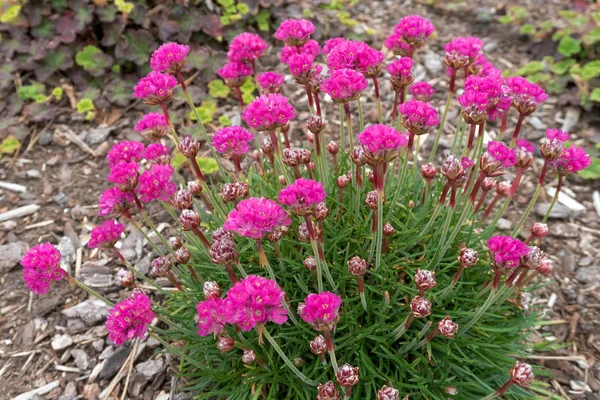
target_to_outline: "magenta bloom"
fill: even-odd
[[[408,141],[406,136],[389,126],[381,124],[376,124],[366,127],[365,130],[357,136],[365,152],[375,155],[398,149],[406,145]]]
[[[387,70],[390,75],[390,80],[394,91],[398,92],[403,91],[405,87],[409,85],[414,81],[414,77],[412,73],[412,68],[414,63],[412,59],[408,57],[404,57],[395,60],[387,65]]]
[[[143,132],[153,130],[164,130],[168,127],[163,113],[158,113],[152,112],[144,115],[138,122],[133,129],[137,132]]]
[[[571,147],[563,149],[562,156],[552,163],[553,167],[557,169],[560,174],[565,176],[577,172],[586,168],[592,163],[589,156],[583,148],[575,147]]]
[[[223,66],[218,72],[218,75],[225,80],[228,86],[237,87],[242,86],[246,79],[254,73],[252,67],[244,63],[231,61]]]
[[[305,298],[304,302],[300,304],[298,311],[302,319],[313,327],[317,331],[329,331],[333,329],[339,320],[339,309],[342,303],[341,297],[331,292],[323,292],[319,293],[311,293]]]
[[[517,148],[521,148],[527,151],[528,152],[532,153],[535,151],[536,147],[536,146],[532,144],[525,139],[518,139],[516,142],[516,144]]]
[[[487,116],[487,111],[490,103],[487,94],[483,92],[470,90],[471,91],[465,91],[462,95],[458,97],[458,101],[463,108],[462,113],[464,120],[469,124],[479,125],[485,121]]]
[[[145,293],[134,293],[129,297],[115,305],[110,311],[106,323],[106,328],[109,333],[109,339],[118,346],[135,337],[144,338],[147,331],[147,326],[154,320],[154,315],[151,309],[151,300]]]
[[[307,83],[310,79],[312,75],[313,71],[313,65],[314,57],[310,55],[304,54],[295,54],[290,56],[288,60],[288,64],[290,71],[294,77],[297,82],[303,84]]]
[[[520,258],[528,254],[530,250],[526,244],[517,239],[510,236],[492,236],[487,243],[488,247],[493,256],[496,267],[501,268],[516,268],[519,264]]]
[[[309,40],[311,34],[314,32],[315,28],[311,21],[304,19],[299,20],[291,19],[287,19],[280,24],[274,35],[276,39],[284,41],[285,44],[289,46],[301,46]]]
[[[122,141],[114,144],[108,153],[106,157],[111,168],[120,163],[139,162],[142,158],[144,151],[144,144],[140,142],[136,141]]]
[[[570,133],[561,130],[559,129],[547,129],[546,134],[547,139],[551,141],[556,140],[560,142],[565,142],[570,139],[569,138]]]
[[[415,99],[426,103],[430,101],[432,97],[435,92],[435,90],[429,83],[425,82],[416,82],[409,87],[409,91]]]
[[[444,60],[444,64],[451,69],[457,70],[469,65],[474,62],[483,46],[483,41],[478,38],[472,37],[458,37],[444,46],[445,55]]]
[[[402,123],[413,135],[420,135],[428,133],[431,129],[431,128],[439,123],[437,112],[430,104],[417,100],[411,100],[404,103],[399,106],[399,110],[403,117]]]
[[[468,66],[470,74],[477,76],[486,77],[501,77],[502,71],[496,68],[484,55],[480,53],[478,54],[473,63]]]
[[[111,168],[109,175],[107,177],[108,180],[118,186],[122,190],[128,192],[133,190],[136,186],[138,182],[138,173],[139,165],[135,162],[123,162],[118,164]]]
[[[198,335],[205,336],[212,334],[216,335],[221,332],[227,322],[227,318],[224,300],[220,298],[209,298],[197,304],[198,324]]]
[[[372,48],[363,42],[344,40],[336,45],[330,52],[327,59],[328,67],[333,71],[346,68],[353,69],[368,77],[376,76],[381,68],[381,64],[386,55]]]
[[[490,104],[488,108],[492,107],[499,97],[503,95],[503,89],[504,79],[501,77],[484,77],[471,75],[466,78],[465,83],[465,91],[477,91],[485,93],[488,97]]]
[[[355,100],[359,97],[361,93],[367,86],[367,81],[363,74],[354,70],[345,68],[333,71],[330,77],[324,80],[321,86],[321,90],[329,94],[334,101],[340,103],[346,103],[350,101]]]
[[[231,41],[227,55],[230,60],[236,62],[251,63],[261,56],[268,46],[266,42],[258,35],[250,32],[245,32],[238,35]]]
[[[332,38],[327,40],[324,45],[322,50],[324,54],[328,55],[335,47],[342,43],[346,41],[347,40],[341,37],[336,37],[338,38]]]
[[[284,82],[284,76],[275,72],[268,71],[270,72],[265,72],[257,76],[257,81],[260,86],[265,94],[270,93],[279,93],[280,88]]]
[[[289,61],[290,57],[297,54],[304,54],[310,56],[314,58],[321,53],[321,48],[318,42],[314,40],[309,40],[303,45],[299,48],[295,46],[284,46],[281,51],[280,57],[280,61],[286,65]]]
[[[177,80],[170,75],[155,71],[151,71],[146,77],[142,78],[134,88],[133,97],[144,99],[147,104],[156,105],[164,102],[171,98],[173,94],[173,90],[177,84]]]
[[[254,99],[246,108],[242,114],[244,121],[253,129],[260,131],[272,131],[287,124],[292,119],[295,117],[295,113],[294,108],[290,105],[287,97],[279,94],[262,95]]]
[[[462,157],[461,160],[461,164],[463,168],[463,169],[467,170],[468,169],[475,164],[474,163],[469,157]]]
[[[120,238],[121,234],[124,232],[125,226],[113,219],[104,221],[102,225],[93,228],[90,234],[91,236],[88,243],[88,247],[91,249],[97,248],[104,249],[111,249]]]
[[[21,264],[24,268],[24,280],[31,291],[37,294],[44,294],[48,293],[50,286],[52,280],[59,281],[67,274],[60,266],[61,254],[55,246],[49,243],[41,243],[28,250],[21,260]]]
[[[235,232],[242,236],[249,237],[255,239],[261,239],[265,233],[271,232],[276,228],[280,226],[287,226],[292,223],[286,211],[278,204],[274,200],[263,198],[251,198],[240,201],[235,209],[231,210],[223,227],[226,230]]]
[[[98,216],[106,216],[112,214],[117,214],[119,215],[128,213],[134,202],[133,194],[130,192],[125,192],[116,187],[106,190],[102,193],[99,199],[99,209]]]
[[[287,186],[281,190],[278,197],[278,201],[282,204],[287,205],[295,213],[299,215],[307,215],[312,213],[317,204],[325,200],[327,195],[322,183],[312,180],[303,178],[299,178],[293,183]]]
[[[244,331],[248,331],[252,329],[257,325],[263,325],[268,322],[272,322],[281,325],[288,320],[287,311],[282,304],[285,294],[275,281],[259,276],[253,275],[249,275],[229,289],[225,302],[226,315],[229,323],[238,325]]]
[[[239,126],[231,126],[222,128],[216,131],[212,139],[212,145],[217,151],[224,154],[225,156],[230,157],[234,155],[239,156],[245,154],[249,149],[248,143],[254,139],[254,135],[246,130]]]
[[[185,58],[190,50],[189,46],[172,42],[162,44],[158,49],[153,52],[150,61],[150,66],[153,71],[164,72],[175,74],[179,72],[183,67],[185,63]]]
[[[512,104],[519,112],[521,114],[526,115],[530,115],[536,110],[538,105],[545,101],[548,97],[544,90],[539,86],[528,81],[522,77],[512,77],[506,79],[506,85],[508,86],[513,97]]]
[[[506,168],[513,166],[516,162],[516,154],[514,149],[509,148],[501,142],[497,141],[490,141],[488,144],[487,151],[492,157],[498,161],[502,162],[503,166]]]
[[[170,150],[168,146],[163,145],[160,143],[154,143],[147,146],[144,154],[144,158],[149,161],[159,161],[164,158],[169,156]]]
[[[392,51],[395,55],[403,57],[409,56],[411,53],[411,46],[405,42],[400,34],[396,33],[392,33],[391,35],[387,37],[384,43],[385,47]]]
[[[422,47],[435,30],[435,28],[430,21],[422,17],[415,15],[410,15],[401,19],[394,29],[394,32],[400,36],[403,41],[417,48]]]
[[[155,200],[168,201],[171,195],[173,195],[177,189],[177,185],[173,182],[172,177],[174,170],[171,165],[167,165],[153,164],[151,169],[143,172],[139,179],[139,185],[140,199],[146,203]]]

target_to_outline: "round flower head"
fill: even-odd
[[[155,200],[168,201],[171,195],[173,195],[177,189],[177,185],[173,182],[172,177],[174,170],[171,165],[165,165],[153,164],[150,170],[143,172],[139,179],[139,185],[140,199],[146,203]]]
[[[268,71],[260,74],[257,77],[257,81],[261,88],[263,94],[274,93],[279,93],[280,89],[284,82],[284,76],[275,72]]]
[[[363,42],[346,40],[337,44],[328,54],[327,63],[331,71],[346,68],[353,69],[368,77],[372,77],[377,75],[381,68],[381,64],[386,55],[372,48]]]
[[[412,68],[414,64],[413,60],[408,57],[404,57],[395,60],[387,65],[387,70],[391,77],[390,79],[392,86],[395,91],[399,91],[404,90],[405,87],[409,85],[414,81],[414,77],[412,73]]]
[[[396,157],[400,148],[406,146],[408,140],[405,135],[399,132],[395,129],[386,125],[379,124],[375,124],[368,127],[357,136],[362,146],[367,162],[371,165],[376,165],[382,162],[387,162]]]
[[[457,259],[461,266],[468,268],[475,266],[479,260],[478,256],[478,252],[470,248],[464,247],[461,251]]]
[[[345,68],[333,71],[330,77],[324,80],[321,86],[321,90],[327,93],[335,102],[344,103],[358,99],[361,93],[367,86],[367,81],[363,74],[354,70]]]
[[[512,77],[506,79],[506,84],[510,90],[513,99],[512,104],[521,115],[530,115],[536,110],[538,105],[545,101],[548,97],[544,90],[539,86],[528,81],[522,77]]]
[[[281,63],[288,64],[290,59],[292,56],[300,54],[313,57],[314,58],[321,53],[321,48],[318,42],[314,40],[309,40],[303,45],[299,48],[296,46],[284,46],[281,51],[280,58]]]
[[[552,163],[553,167],[557,170],[559,174],[566,176],[584,169],[591,165],[591,160],[589,156],[583,148],[575,147],[571,147],[563,150],[562,157],[559,158]]]
[[[443,60],[444,64],[449,68],[457,70],[466,66],[474,62],[483,46],[483,41],[474,37],[458,37],[444,46],[445,56]]]
[[[92,229],[90,233],[90,238],[87,246],[91,249],[97,248],[104,249],[111,249],[120,238],[122,233],[124,232],[125,226],[115,220],[105,220],[103,224]]]
[[[417,100],[411,100],[404,103],[399,106],[399,112],[403,115],[402,122],[405,128],[415,135],[422,135],[428,133],[431,129],[431,128],[439,123],[437,112],[430,104]]]
[[[569,136],[570,136],[569,132],[566,132],[559,129],[547,129],[546,132],[546,138],[551,141],[556,140],[561,142],[565,142],[569,140]]]
[[[427,40],[434,32],[435,28],[430,21],[422,17],[415,15],[410,15],[401,19],[394,29],[394,33],[399,34],[403,41],[417,48],[424,46]]]
[[[488,97],[488,111],[498,104],[500,98],[504,93],[504,79],[501,77],[485,77],[470,75],[465,79],[465,91],[477,91],[485,93]]]
[[[534,379],[534,375],[532,369],[532,367],[528,364],[517,361],[513,366],[510,371],[511,381],[517,385],[527,387],[532,383]]]
[[[216,131],[212,139],[212,144],[215,149],[227,157],[238,156],[242,155],[248,152],[249,148],[248,143],[254,139],[254,135],[246,130],[239,126],[231,126],[223,128]]]
[[[524,256],[528,254],[530,250],[528,246],[519,240],[509,236],[492,236],[487,243],[488,247],[493,256],[495,266],[499,268],[516,268],[519,264],[519,260]]]
[[[153,71],[164,72],[172,74],[176,74],[179,73],[185,64],[185,58],[190,50],[189,46],[171,42],[173,43],[165,43],[160,46],[153,53],[150,60],[150,66]]]
[[[151,301],[147,295],[143,293],[136,293],[121,302],[117,303],[110,311],[106,321],[106,328],[109,334],[109,338],[114,344],[118,346],[135,337],[144,338],[147,331],[147,326],[154,320],[154,315],[151,309]]]
[[[549,231],[548,225],[544,223],[536,222],[535,221],[532,228],[531,233],[534,237],[541,238],[542,238],[548,235]]]
[[[462,163],[453,155],[447,155],[440,169],[440,173],[450,181],[456,181],[464,178],[465,170]]]
[[[278,197],[278,201],[282,204],[286,205],[295,213],[299,215],[308,215],[313,213],[316,205],[324,200],[327,195],[321,182],[303,178],[299,178],[293,183],[287,186],[281,190]]]
[[[309,346],[312,353],[316,355],[321,355],[326,353],[327,351],[327,344],[325,339],[322,335],[318,335],[313,340],[309,342]]]
[[[136,162],[129,162],[127,163],[120,163],[111,168],[108,176],[107,177],[108,180],[116,185],[122,190],[128,192],[132,191],[137,186],[139,174],[138,172],[139,166]]]
[[[324,45],[322,50],[324,54],[328,55],[335,47],[342,43],[346,41],[346,39],[342,37],[338,37],[336,38],[332,38],[327,40]]]
[[[409,87],[409,91],[415,99],[426,103],[430,101],[432,97],[435,92],[435,90],[429,83],[425,82],[416,82]]]
[[[480,53],[476,57],[474,62],[473,62],[467,67],[470,75],[480,76],[485,77],[502,77],[502,71],[496,68],[484,55]]]
[[[155,105],[163,103],[171,98],[173,94],[173,90],[177,84],[177,80],[170,75],[155,71],[151,71],[146,77],[142,78],[134,88],[133,97],[144,99],[145,103],[151,105]]]
[[[536,146],[532,144],[525,139],[518,139],[516,142],[516,147],[524,150],[530,153],[532,153],[535,151],[536,147]]]
[[[314,32],[315,28],[310,20],[303,19],[299,20],[291,19],[287,19],[280,24],[274,35],[276,39],[281,40],[288,46],[303,46],[309,39],[311,34]]]
[[[396,389],[390,386],[384,385],[382,388],[377,391],[377,400],[399,400],[400,398],[398,389]]]
[[[254,99],[246,108],[242,114],[244,121],[253,129],[260,131],[272,131],[285,125],[296,116],[293,106],[289,104],[288,98],[280,94],[269,94],[262,95]]]
[[[435,272],[433,271],[417,269],[415,275],[414,281],[417,287],[424,293],[424,292],[433,288],[437,285],[435,278]]]
[[[290,56],[288,60],[288,65],[291,73],[295,82],[300,84],[304,84],[308,83],[312,76],[314,72],[313,64],[314,58],[313,56],[305,54],[295,54]]]
[[[227,321],[224,304],[224,300],[220,298],[209,298],[198,303],[196,307],[197,308],[198,322],[198,335],[205,336],[212,334],[216,335],[220,333],[224,327]]]
[[[501,142],[493,141],[488,142],[487,152],[496,160],[502,162],[503,167],[506,168],[513,166],[516,162],[516,154],[514,149],[508,147]]]
[[[39,294],[44,294],[48,293],[50,286],[51,280],[59,281],[67,274],[60,266],[61,255],[58,249],[53,245],[49,243],[43,243],[35,246],[28,250],[21,260],[21,264],[24,268],[24,278],[25,282],[32,292]]]
[[[248,77],[252,75],[253,71],[252,67],[244,63],[232,61],[223,66],[218,72],[218,75],[223,79],[224,79],[227,85],[234,88],[242,86]]]
[[[102,193],[99,199],[99,207],[98,216],[107,216],[113,214],[121,215],[122,214],[128,214],[131,207],[132,207],[134,200],[132,192],[125,192],[116,187],[106,190]]]
[[[133,162],[137,163],[142,159],[144,152],[144,144],[140,142],[136,141],[122,141],[114,144],[107,154],[107,158],[110,168],[111,168],[120,163],[129,163]]]
[[[341,400],[342,398],[337,388],[336,384],[332,381],[328,381],[327,383],[323,384],[319,384],[317,388],[318,393],[316,399],[319,400]]]
[[[438,320],[437,326],[438,332],[443,336],[451,338],[454,338],[456,333],[458,329],[458,324],[454,323],[449,316],[446,316],[445,318],[439,321]]]
[[[411,55],[411,47],[408,43],[404,42],[404,41],[401,35],[397,33],[393,33],[387,37],[384,43],[385,47],[393,52],[395,56],[405,57]]]
[[[458,97],[458,101],[462,107],[462,116],[466,123],[478,125],[483,123],[486,119],[487,115],[487,111],[490,103],[487,94],[483,92],[472,90],[468,90]]]
[[[154,143],[147,146],[145,150],[143,158],[150,162],[155,162],[161,164],[168,164],[170,161],[170,150],[168,146],[163,145],[160,143]]]
[[[545,160],[550,161],[554,161],[558,159],[562,156],[564,149],[564,142],[557,139],[550,140],[545,138],[540,146],[540,152]]]
[[[359,381],[359,367],[354,367],[349,364],[345,364],[340,367],[336,373],[336,378],[338,382],[342,387],[346,388],[350,388],[357,385]]]
[[[410,309],[413,315],[417,318],[424,318],[430,315],[432,306],[430,301],[424,297],[420,296],[415,296],[411,301],[410,305]]]
[[[269,233],[279,226],[287,226],[292,223],[287,213],[281,206],[271,199],[261,198],[250,198],[240,201],[235,209],[231,210],[223,227],[226,230],[233,231],[242,236],[249,237],[255,239],[261,239],[265,233]]]
[[[331,331],[335,326],[339,319],[339,309],[342,303],[341,297],[331,292],[322,292],[320,293],[311,293],[305,298],[304,302],[300,304],[298,311],[302,319],[313,327],[314,330],[319,331]]]
[[[285,294],[275,281],[259,276],[249,275],[229,289],[225,302],[225,314],[229,323],[234,324],[240,327],[242,331],[247,331],[252,329],[257,325],[263,325],[267,322],[273,322],[280,325],[286,322],[288,318],[287,312],[282,303]]]
[[[168,126],[165,117],[163,113],[158,113],[152,112],[144,115],[137,123],[134,128],[135,131],[141,133],[147,138],[153,140],[158,140],[165,136]]]
[[[268,46],[266,42],[258,35],[250,32],[245,32],[238,35],[231,41],[227,55],[230,60],[236,62],[251,63],[261,56]]]

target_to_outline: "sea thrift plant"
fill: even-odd
[[[285,20],[272,38],[245,32],[233,38],[228,49],[228,63],[219,73],[239,98],[218,100],[228,116],[239,116],[239,126],[205,126],[186,84],[197,84],[194,93],[207,92],[200,80],[193,80],[184,65],[198,44],[165,43],[149,59],[152,72],[136,85],[133,96],[161,109],[143,116],[134,127],[145,139],[117,142],[108,152],[109,177],[98,201],[98,220],[87,244],[102,251],[101,257],[114,257],[115,281],[128,296],[115,305],[60,267],[60,252],[48,242],[34,247],[22,258],[24,281],[35,294],[48,293],[65,280],[105,302],[111,309],[106,324],[109,338],[117,345],[135,346],[151,335],[177,360],[179,384],[196,399],[227,398],[245,400],[272,399],[447,399],[534,399],[550,390],[534,379],[533,371],[542,369],[521,362],[533,358],[530,338],[544,322],[544,301],[527,302],[552,276],[552,255],[545,252],[543,239],[554,227],[547,220],[563,184],[591,163],[586,150],[566,143],[578,135],[550,128],[538,149],[518,135],[524,118],[535,113],[547,96],[542,88],[519,77],[508,77],[485,57],[482,40],[472,37],[452,38],[437,55],[449,70],[435,79],[437,94],[428,82],[413,83],[422,59],[413,53],[435,39],[432,22],[412,14],[384,33],[386,52],[379,52],[381,43],[362,43],[346,35],[331,39],[324,37],[326,30],[308,20]],[[152,261],[147,275],[120,253],[120,243],[134,228],[143,238],[142,256]],[[543,188],[554,186],[557,192],[543,220],[531,213]],[[520,182],[538,182],[528,206],[519,208],[519,188]],[[186,115],[182,103],[168,100],[182,95],[195,118],[196,130],[168,114]],[[520,114],[512,143],[503,138],[511,106]],[[251,81],[260,86],[260,95],[246,105],[239,86]],[[284,64],[264,69],[260,57],[269,51]],[[511,232],[498,220],[516,215]],[[418,136],[433,133],[433,147]],[[536,343],[535,350],[550,350],[543,340]],[[384,73],[392,82],[379,85]]]

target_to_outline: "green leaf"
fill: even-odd
[[[575,18],[581,15],[581,14],[571,10],[559,10],[558,14],[559,16],[564,18],[569,19]]]
[[[244,3],[238,3],[237,6],[237,10],[242,14],[248,14],[250,10],[249,9],[248,5]]]
[[[13,22],[19,17],[20,13],[22,7],[19,5],[11,5],[0,17],[0,22],[3,23],[8,24]]]
[[[598,42],[600,42],[600,28],[597,28],[588,33],[588,34],[584,35],[583,40],[586,45],[590,46]]]
[[[537,73],[527,76],[528,80],[534,83],[540,84],[541,83],[545,83],[551,80],[552,76],[550,74],[546,73]]]
[[[46,101],[48,98],[49,97],[44,94],[39,94],[35,96],[34,101],[36,103],[40,104],[46,102]]]
[[[35,84],[21,86],[18,90],[17,94],[21,100],[35,100],[38,94],[43,94],[45,91],[45,86],[41,83],[33,83]]]
[[[52,91],[51,93],[54,98],[58,101],[59,101],[62,99],[64,91],[61,87],[55,87]]]
[[[534,26],[531,24],[527,24],[522,26],[521,26],[520,30],[519,30],[521,34],[527,35],[531,35],[535,34],[536,30]]]
[[[549,21],[544,21],[539,24],[538,27],[540,29],[546,32],[547,32],[551,31],[554,27],[554,22],[551,20],[547,20]]]
[[[96,9],[96,13],[97,13],[100,20],[100,21],[105,22],[111,22],[115,21],[118,10],[114,5],[106,5],[106,6],[99,8]]]
[[[256,88],[253,79],[249,77],[240,88],[243,94],[249,93],[252,94]]]
[[[84,68],[84,70],[90,69],[95,67],[95,62],[92,55],[102,52],[98,47],[91,45],[87,45],[80,51],[76,53],[75,62],[80,66]]]
[[[566,57],[570,57],[579,53],[582,49],[581,45],[581,41],[574,38],[570,36],[565,36],[561,38],[559,43],[558,48],[559,53]]]
[[[201,171],[205,174],[212,174],[218,171],[219,168],[217,163],[213,158],[209,158],[199,157],[196,159],[197,161]]]
[[[0,154],[5,154],[10,155],[16,152],[21,146],[20,142],[12,135],[8,135],[0,144]]]
[[[600,60],[596,60],[587,63],[582,67],[579,74],[583,80],[590,80],[596,78],[600,76]]]
[[[50,20],[46,19],[44,19],[39,25],[31,30],[32,37],[33,36],[37,38],[44,38],[49,39],[53,37],[54,33],[53,24]]]
[[[524,19],[528,16],[528,12],[527,11],[524,7],[520,6],[512,6],[508,8],[508,13],[512,15],[514,18],[519,19]]]
[[[220,125],[224,127],[230,126],[231,125],[231,121],[230,118],[224,115],[221,115],[218,119]]]
[[[518,75],[525,76],[533,74],[539,72],[543,71],[545,69],[545,65],[540,61],[532,61],[519,69],[516,74]]]
[[[569,28],[565,28],[557,31],[552,35],[552,39],[553,41],[557,41],[561,40],[564,36],[569,35],[570,35],[571,32]]]
[[[570,58],[568,59],[562,60],[552,65],[550,69],[554,73],[558,75],[562,75],[567,73],[572,66],[576,63],[576,60]]]
[[[93,102],[94,101],[88,98],[83,98],[76,104],[77,112],[80,113],[88,113],[94,111],[95,107]]]
[[[208,83],[209,95],[214,98],[225,98],[229,95],[230,91],[229,87],[225,85],[224,81],[217,79],[218,80],[213,80]]]
[[[584,179],[599,179],[600,177],[600,158],[596,158],[595,157],[591,158],[591,165],[590,165],[586,168],[578,172],[579,176]]]
[[[600,102],[600,88],[594,88],[590,94],[589,97],[590,100],[596,102]]]
[[[243,100],[245,104],[249,104],[253,101],[255,97],[253,94],[254,93],[243,93],[242,96],[242,100]]]
[[[270,28],[269,23],[271,15],[269,11],[266,9],[262,9],[255,17],[255,19],[258,25],[259,30],[264,31],[269,31]]]
[[[120,79],[114,79],[106,86],[105,93],[106,96],[110,102],[119,106],[123,107],[129,105],[133,99],[132,98],[132,82]]]
[[[152,35],[148,31],[141,29],[136,30],[127,30],[120,41],[119,41],[115,50],[115,57],[118,59],[122,58],[132,62],[139,66],[147,64],[150,56],[154,50],[158,47]]]
[[[498,18],[498,21],[502,24],[507,25],[513,22],[513,17],[509,15],[503,15]]]

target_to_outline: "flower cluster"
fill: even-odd
[[[149,139],[154,140],[158,140],[165,136],[167,127],[168,128],[166,120],[164,114],[152,112],[144,115],[138,122],[134,127],[134,130],[141,133]]]
[[[332,331],[339,319],[339,309],[342,303],[342,300],[340,296],[330,292],[321,292],[320,294],[312,293],[308,295],[298,308],[298,312],[302,319],[313,327],[314,330],[319,331]]]
[[[271,131],[281,127],[288,123],[296,115],[294,109],[285,96],[278,94],[266,94],[255,98],[253,102],[249,104],[243,112],[242,117],[247,124],[253,129],[260,131]]]
[[[228,59],[234,62],[245,63],[251,63],[261,56],[268,46],[266,42],[258,35],[253,33],[245,32],[238,35],[231,41],[227,55]]]
[[[119,223],[115,220],[106,220],[99,226],[93,228],[90,234],[90,239],[87,246],[92,249],[96,248],[105,249],[111,249],[120,238],[125,229],[124,225]]]
[[[154,200],[168,201],[171,195],[173,195],[177,189],[177,185],[173,182],[172,177],[174,170],[171,165],[166,165],[154,164],[150,169],[143,172],[139,178],[139,191],[141,200],[147,203]]]
[[[284,82],[284,76],[275,72],[270,71],[259,74],[257,77],[257,81],[260,86],[262,90],[263,94],[275,93],[279,93],[280,88]]]
[[[185,63],[185,58],[190,50],[189,46],[176,43],[163,43],[152,55],[150,61],[150,66],[153,71],[164,72],[174,74],[178,73],[183,67]]]
[[[144,99],[145,102],[150,105],[155,105],[163,103],[171,98],[173,94],[173,90],[177,84],[177,80],[170,75],[156,71],[152,71],[144,78],[142,78],[134,88],[134,97]]]
[[[386,125],[379,124],[375,124],[368,127],[357,136],[364,150],[364,154],[367,160],[371,165],[375,165],[385,161],[389,161],[395,157],[399,148],[407,145],[408,141],[405,135],[399,132],[395,129]]]
[[[265,198],[250,198],[245,200],[240,201],[235,209],[231,210],[223,227],[225,230],[234,231],[240,235],[256,239],[260,239],[267,233],[271,232],[279,226],[287,226],[292,223],[286,211],[273,200]]]
[[[333,100],[339,103],[347,103],[360,97],[362,91],[366,89],[367,85],[367,81],[363,74],[352,69],[342,68],[332,72],[329,78],[325,79],[321,85],[321,90],[330,95]]]
[[[102,193],[99,199],[99,207],[98,216],[108,216],[112,214],[122,215],[127,215],[134,202],[133,196],[131,192],[125,192],[116,187],[106,190]]]
[[[143,157],[145,147],[143,143],[136,141],[122,141],[114,144],[107,154],[107,158],[110,169],[121,163],[138,163]]]
[[[493,256],[494,263],[497,268],[507,268],[512,269],[517,267],[521,258],[529,253],[530,249],[526,244],[515,238],[508,236],[492,236],[487,243],[488,247]]]
[[[242,62],[231,61],[223,66],[218,72],[219,76],[224,79],[227,84],[228,85],[235,88],[243,85],[247,78],[253,74],[253,68]]]
[[[422,47],[434,32],[435,28],[429,20],[417,15],[410,15],[401,19],[394,29],[394,32],[401,37],[403,41],[416,48]]]
[[[241,127],[237,126],[231,126],[229,127],[222,128],[216,131],[212,139],[212,144],[218,152],[223,153],[226,157],[236,156],[240,156],[248,152],[249,148],[248,143],[254,139],[254,135]]]
[[[282,22],[274,34],[275,38],[282,41],[289,46],[303,46],[309,39],[311,34],[314,32],[315,28],[311,21],[303,19],[301,20],[289,19]]]
[[[317,204],[322,202],[326,197],[327,195],[324,189],[323,183],[308,179],[300,178],[280,191],[278,198],[279,202],[289,207],[296,214],[301,215],[312,214]]]
[[[110,311],[106,321],[106,328],[109,334],[109,338],[115,345],[119,346],[127,341],[136,337],[144,338],[147,332],[148,326],[153,321],[154,317],[151,307],[151,300],[146,294],[140,293],[134,293],[123,301],[116,304]]]
[[[435,90],[429,83],[425,82],[416,82],[409,87],[409,91],[415,99],[426,103],[430,101],[432,97],[435,92]]]
[[[333,71],[340,69],[353,69],[368,77],[376,76],[381,68],[381,64],[385,57],[383,53],[372,48],[363,42],[345,40],[337,43],[328,54],[327,61],[329,68]]]
[[[57,248],[49,243],[41,243],[28,250],[21,260],[21,264],[24,268],[23,274],[25,282],[32,292],[39,294],[45,294],[49,291],[51,281],[60,281],[67,273],[60,267],[61,255]]]

